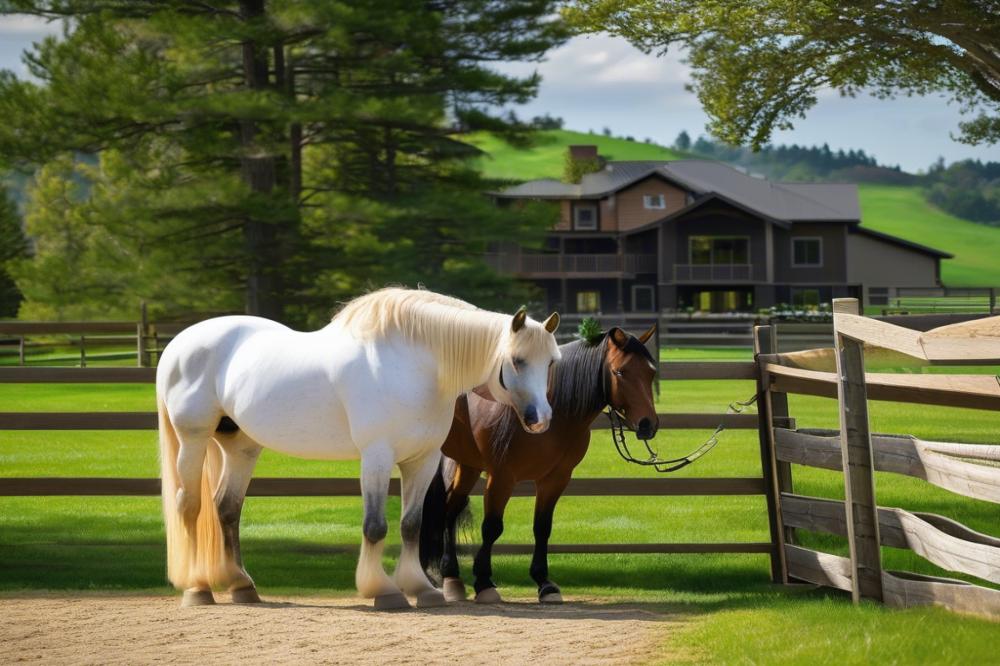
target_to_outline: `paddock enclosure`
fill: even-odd
[[[1000,382],[990,374],[932,374],[864,373],[864,350],[882,346],[935,365],[1000,364],[996,341],[954,339],[944,346],[920,346],[913,331],[859,316],[856,301],[842,298],[835,303],[836,348],[826,358],[839,364],[837,372],[805,368],[796,352],[779,353],[772,326],[754,328],[754,361],[673,361],[660,363],[661,379],[676,381],[742,380],[757,383],[759,413],[728,413],[662,412],[660,430],[702,430],[706,439],[717,426],[755,433],[759,446],[759,475],[690,478],[666,476],[575,478],[565,494],[580,497],[754,496],[765,506],[769,540],[748,540],[629,543],[553,543],[552,554],[634,553],[657,554],[745,553],[767,555],[770,579],[779,584],[807,583],[850,591],[855,600],[873,599],[898,608],[929,604],[1000,619],[1000,591],[970,582],[882,569],[880,546],[907,548],[940,568],[996,584],[1000,583],[1000,539],[968,528],[946,516],[878,505],[873,476],[876,471],[915,477],[957,495],[995,503],[1000,501],[1000,446],[931,441],[905,435],[871,434],[867,401],[874,400],[1000,411]],[[159,479],[127,477],[15,477],[0,478],[0,496],[158,496]],[[155,412],[2,412],[0,430],[155,430]],[[1,367],[0,382],[13,384],[108,383],[152,384],[156,370],[142,367],[65,368],[45,367]],[[358,479],[265,477],[253,479],[248,495],[259,497],[359,497]],[[840,430],[800,428],[789,408],[789,394],[836,398],[840,412]],[[843,471],[844,500],[801,495],[794,490],[793,465]],[[799,537],[805,531],[848,538],[848,558],[805,547]],[[530,554],[530,543],[497,543],[496,554]],[[533,496],[531,483],[517,487],[515,496]],[[608,423],[602,415],[593,427],[606,430]],[[391,494],[399,495],[398,480],[392,481]],[[745,399],[747,395],[726,395],[727,400]]]

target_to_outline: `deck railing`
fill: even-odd
[[[692,282],[749,281],[753,279],[753,266],[749,264],[674,264],[674,282]]]
[[[657,272],[657,256],[638,254],[580,254],[492,253],[486,255],[487,264],[497,271],[526,276],[543,274],[548,275],[591,273],[596,274],[622,274],[653,273]]]

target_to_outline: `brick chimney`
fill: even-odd
[[[582,160],[597,159],[598,157],[597,145],[570,145],[569,148],[571,158],[575,160]]]

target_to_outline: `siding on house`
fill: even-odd
[[[895,286],[900,287],[932,287],[938,284],[937,268],[938,260],[933,256],[917,252],[890,242],[856,233],[850,233],[847,240],[848,253],[850,258],[847,271],[849,282],[877,287]]]
[[[619,192],[611,198],[617,213],[617,230],[622,231],[627,231],[644,225],[659,219],[684,207],[686,203],[686,192],[658,177],[650,177],[639,182],[634,185]],[[665,209],[645,209],[644,200],[645,195],[664,195]]]

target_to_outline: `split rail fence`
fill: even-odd
[[[856,299],[834,300],[835,349],[785,354],[758,354],[768,457],[773,533],[779,543],[776,582],[803,581],[850,591],[854,600],[871,599],[897,607],[936,604],[958,611],[1000,618],[1000,591],[959,580],[882,569],[881,546],[909,549],[939,567],[1000,585],[1000,538],[982,534],[944,516],[877,505],[873,472],[880,471],[915,477],[962,496],[1000,504],[1000,446],[926,441],[907,435],[883,435],[870,433],[868,399],[989,410],[1000,410],[1000,378],[984,374],[890,374],[865,372],[865,352],[898,354],[931,365],[1000,365],[1000,317],[961,324],[967,334],[953,326],[922,333],[860,316]],[[787,418],[790,392],[838,399],[840,416],[840,431],[800,429],[781,425]],[[844,472],[845,501],[799,495],[793,491],[792,463]],[[798,545],[796,528],[847,537],[849,558],[816,551]]]
[[[937,337],[859,316],[856,299],[839,299],[834,302],[835,349],[779,354],[772,326],[754,328],[754,362],[661,362],[661,380],[746,380],[756,382],[759,414],[664,413],[659,416],[662,429],[752,429],[759,434],[761,476],[713,478],[574,478],[565,494],[580,496],[664,496],[753,495],[765,497],[770,534],[767,542],[554,544],[553,553],[768,553],[773,581],[780,583],[803,581],[850,591],[854,599],[870,598],[901,607],[932,603],[960,611],[1000,617],[1000,591],[957,580],[882,570],[880,546],[907,548],[942,568],[1000,584],[1000,538],[981,534],[946,517],[877,505],[873,480],[875,470],[912,476],[966,497],[1000,503],[1000,446],[924,441],[908,435],[871,435],[866,402],[870,399],[992,410],[1000,410],[1000,380],[990,375],[865,374],[864,349],[885,348],[934,365],[1000,364],[997,337]],[[158,478],[0,478],[0,496],[158,496]],[[156,413],[76,412],[12,413],[0,413],[0,430],[155,430]],[[0,383],[152,383],[156,374],[153,368],[100,368],[0,367]],[[248,491],[249,496],[361,496],[356,478],[254,478]],[[838,399],[840,414],[840,431],[798,429],[789,414],[788,394],[804,394]],[[793,492],[792,464],[844,471],[846,501],[803,496]],[[800,529],[847,536],[850,557],[814,551],[799,545],[796,533]],[[502,553],[531,553],[531,545],[515,544],[495,549]],[[531,483],[518,485],[514,496],[534,495]],[[593,427],[604,430],[610,426],[602,416]],[[389,492],[399,495],[398,482],[394,480]],[[999,329],[998,319],[982,321]]]

